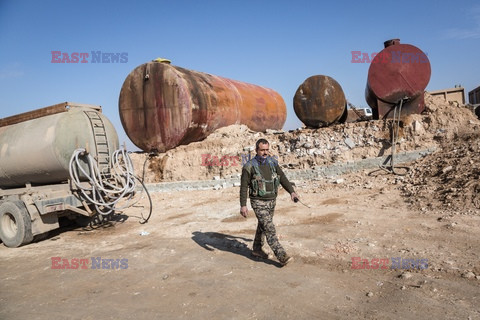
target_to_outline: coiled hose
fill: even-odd
[[[142,185],[142,194],[145,189],[150,202],[150,211],[149,215],[142,223],[147,222],[151,215],[152,205],[150,196],[142,181],[134,175],[133,165],[127,152],[123,149],[116,150],[112,153],[110,161],[110,166],[102,170],[98,167],[97,162],[91,154],[87,153],[85,149],[79,148],[74,151],[70,160],[69,167],[69,171],[72,182],[86,200],[95,206],[96,211],[102,215],[108,215],[116,211],[132,206],[131,202],[135,194],[136,186],[136,178]],[[126,205],[119,207],[115,207],[122,198],[127,198]],[[89,183],[88,187],[81,184],[80,176],[85,177]],[[89,173],[81,166],[87,164]]]

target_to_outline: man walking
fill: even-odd
[[[269,156],[269,142],[264,139],[259,139],[256,143],[256,156],[245,164],[242,169],[240,192],[241,215],[246,218],[248,214],[247,203],[247,192],[249,194],[252,207],[258,220],[257,228],[253,245],[252,256],[263,258],[268,258],[268,255],[262,250],[265,238],[277,258],[282,265],[286,265],[294,259],[288,255],[283,247],[279,242],[273,222],[273,218],[278,188],[280,184],[291,196],[292,201],[298,201],[298,196],[282,170],[280,168],[276,159]]]

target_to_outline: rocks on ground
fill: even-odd
[[[284,170],[308,169],[340,162],[353,161],[371,157],[387,156],[391,151],[391,120],[375,120],[373,121],[340,124],[318,129],[301,128],[289,131],[268,130],[264,132],[254,132],[244,125],[234,125],[218,129],[202,141],[181,146],[150,158],[145,167],[146,172],[143,174],[145,159],[150,156],[145,153],[135,153],[131,155],[137,174],[145,177],[145,183],[152,183],[168,181],[210,180],[216,176],[222,178],[238,177],[243,163],[255,155],[254,144],[260,138],[266,138],[270,143],[271,155],[277,157]],[[447,145],[447,141],[478,131],[480,122],[471,110],[457,103],[447,102],[439,97],[433,97],[425,93],[426,109],[424,114],[411,115],[402,118],[396,152],[418,150]],[[447,165],[441,168],[447,174],[452,175],[455,170]]]

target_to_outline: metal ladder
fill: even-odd
[[[109,168],[110,156],[110,151],[108,143],[107,135],[104,123],[97,111],[84,111],[91,123],[93,131],[96,150],[97,155],[95,158],[97,161],[98,166],[101,171],[103,171]]]

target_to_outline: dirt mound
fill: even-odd
[[[424,212],[431,212],[447,214],[480,214],[480,160],[478,156],[480,149],[480,133],[458,135],[451,139],[444,139],[439,151],[424,158],[414,163],[411,170],[406,177],[405,184],[402,188],[403,193],[414,207]]]
[[[235,125],[218,129],[204,140],[175,148],[151,158],[147,166],[145,177],[147,183],[166,181],[209,180],[215,177],[224,178],[236,177],[240,174],[242,164],[255,155],[254,146],[257,139],[264,138],[269,141],[272,155],[278,158],[281,165],[287,169],[307,169],[330,164],[386,155],[390,153],[392,120],[376,120],[372,121],[340,124],[318,129],[301,128],[287,132],[271,130],[264,132],[255,132],[243,125]],[[471,110],[457,103],[448,102],[438,97],[433,97],[425,93],[426,109],[424,114],[413,115],[402,118],[397,151],[420,150],[439,146],[441,141],[466,132],[472,132],[480,128],[480,122]],[[144,162],[148,155],[143,153],[132,154],[136,172],[142,176]]]

